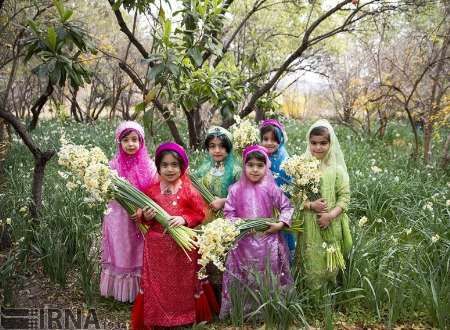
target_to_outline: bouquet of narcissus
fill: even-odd
[[[283,190],[290,194],[297,202],[302,203],[307,200],[313,201],[320,198],[320,178],[321,176],[319,168],[321,162],[315,158],[295,155],[288,158],[281,166],[289,177],[293,178],[291,184],[283,187]]]
[[[239,152],[243,151],[246,147],[250,145],[257,144],[259,140],[259,129],[248,120],[241,120],[240,116],[235,116],[236,123],[231,128],[231,132],[233,136],[233,148]]]
[[[199,249],[200,258],[198,262],[201,267],[197,275],[201,279],[206,277],[206,266],[212,262],[219,270],[224,271],[224,261],[227,254],[237,240],[238,240],[250,232],[260,232],[269,229],[269,224],[277,220],[269,218],[244,219],[236,219],[232,221],[221,218],[219,218],[201,227],[197,242]],[[282,230],[294,232],[302,231],[299,227],[289,227]]]
[[[100,148],[95,147],[90,150],[83,146],[72,144],[63,137],[61,141],[62,146],[58,154],[59,158],[58,163],[67,169],[67,172],[60,172],[61,176],[68,180],[67,187],[69,191],[76,187],[80,187],[88,192],[94,202],[105,203],[110,199],[114,199],[126,209],[129,214],[133,214],[138,208],[150,207],[156,211],[155,219],[166,228],[167,231],[183,250],[191,251],[195,246],[196,232],[185,226],[176,227],[174,228],[169,226],[170,215],[155,202],[124,179],[118,176],[117,172],[109,169],[107,157]],[[145,225],[140,224],[140,228],[144,233],[148,230]]]

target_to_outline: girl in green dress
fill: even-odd
[[[232,134],[227,130],[221,127],[213,126],[207,131],[204,146],[208,153],[208,158],[195,174],[200,179],[203,184],[216,198],[210,205],[210,208],[216,211],[223,209],[228,193],[228,188],[233,184],[238,181],[241,173],[241,168],[235,161],[232,150]],[[218,270],[215,266],[208,265],[207,270],[209,280],[213,287],[217,297],[221,297],[222,283],[222,272]],[[214,218],[214,214],[212,211],[207,217],[207,221]]]
[[[348,254],[352,245],[352,240],[349,228],[349,219],[346,213],[350,200],[349,177],[341,148],[332,126],[325,120],[319,120],[311,126],[307,134],[308,145],[306,155],[320,160],[321,182],[320,194],[321,198],[317,200],[304,202],[301,206],[301,217],[303,221],[304,231],[299,234],[296,257],[299,268],[305,278],[306,286],[313,290],[323,288],[329,283],[335,285],[339,267],[331,267],[327,260],[327,253],[334,251],[342,257]]]
[[[223,209],[228,192],[228,188],[239,179],[241,169],[239,165],[234,161],[234,157],[232,151],[232,134],[227,130],[218,126],[212,126],[208,131],[205,139],[204,146],[209,155],[206,161],[195,174],[212,194],[217,197],[209,206],[216,211]]]

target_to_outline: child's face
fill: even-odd
[[[133,131],[131,132],[121,139],[120,143],[122,148],[126,154],[130,155],[134,155],[139,149],[140,145],[139,141],[139,137],[137,133]]]
[[[223,161],[226,157],[228,154],[222,142],[219,138],[215,137],[211,139],[208,145],[208,151],[214,161],[219,162]]]
[[[261,141],[262,146],[266,148],[267,149],[269,154],[272,154],[278,150],[279,144],[276,139],[274,132],[270,131],[268,132],[266,132],[262,137],[262,143]]]
[[[181,173],[181,167],[178,161],[174,156],[170,154],[165,154],[167,155],[164,155],[161,161],[160,166],[159,172],[160,172],[161,179],[169,183],[173,183],[174,182],[180,177]]]
[[[313,156],[320,160],[324,158],[326,155],[330,147],[330,142],[328,141],[328,137],[323,135],[312,135],[314,136],[310,136],[309,143],[311,152]]]
[[[248,161],[245,165],[245,174],[246,176],[251,182],[256,183],[260,181],[264,176],[266,171],[266,164],[262,161],[253,158]]]

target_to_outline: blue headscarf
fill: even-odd
[[[275,136],[279,144],[277,151],[270,155],[269,158],[271,162],[271,170],[274,175],[275,180],[278,186],[287,185],[291,183],[291,179],[281,167],[281,165],[284,161],[289,156],[287,151],[285,145],[287,138],[283,125],[273,118],[268,120],[264,120],[260,125],[260,129],[268,126],[272,126],[275,132]]]

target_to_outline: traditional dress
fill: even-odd
[[[303,232],[298,234],[298,241],[296,258],[302,272],[305,277],[307,286],[311,289],[319,289],[329,282],[335,284],[338,270],[331,272],[327,270],[326,257],[326,250],[323,243],[337,243],[344,256],[348,254],[352,245],[352,239],[349,227],[349,218],[345,212],[348,207],[350,199],[349,178],[343,155],[337,138],[331,125],[325,120],[318,120],[310,129],[307,134],[307,140],[309,141],[310,133],[313,128],[321,126],[327,128],[330,135],[330,147],[328,153],[321,161],[321,174],[322,172],[320,193],[322,198],[326,200],[328,211],[336,207],[341,207],[343,211],[338,217],[333,220],[327,229],[322,230],[317,223],[317,213],[311,210],[302,209],[301,215],[304,225]],[[308,145],[306,156],[313,157]],[[325,231],[328,231],[326,235],[327,239],[324,238]]]
[[[196,313],[198,309],[198,299],[202,292],[197,276],[198,264],[197,265],[198,255],[196,251],[192,251],[186,254],[156,220],[151,220],[149,230],[145,237],[143,271],[141,285],[142,294],[137,297],[133,312],[132,319],[133,329],[150,329],[156,326],[170,327],[191,324],[204,319]],[[175,184],[167,185],[160,181],[152,185],[145,193],[156,202],[168,213],[173,216],[182,216],[186,222],[186,226],[194,227],[200,224],[204,218],[206,206],[201,196],[195,189],[185,173],[188,166],[188,158],[182,147],[173,143],[164,143],[157,148],[156,155],[165,150],[171,150],[177,152],[183,159],[182,174]]]
[[[143,236],[134,222],[130,220],[128,213],[116,201],[111,201],[108,206],[108,214],[104,217],[102,227],[102,266],[100,288],[101,296],[111,296],[118,301],[133,302],[138,292],[141,273],[143,249]],[[118,172],[119,176],[123,177],[136,187],[142,191],[146,190],[155,179],[157,174],[154,162],[150,158],[145,145],[143,128],[136,122],[127,121],[120,124],[115,133],[117,148],[116,155],[110,163],[110,167]],[[139,136],[139,149],[134,155],[128,155],[121,147],[120,140],[134,130]]]
[[[237,242],[235,247],[228,254],[225,266],[226,270],[223,277],[222,302],[220,317],[224,318],[229,314],[231,307],[230,289],[234,282],[238,281],[252,287],[256,285],[254,277],[254,271],[263,274],[268,266],[273,274],[277,274],[280,285],[284,286],[292,283],[289,264],[288,250],[285,242],[280,232],[268,235],[261,233],[248,234]],[[293,208],[284,193],[276,184],[270,172],[268,170],[263,179],[257,183],[250,182],[243,173],[238,183],[231,186],[224,210],[224,215],[232,221],[236,218],[244,218],[251,219],[261,217],[273,217],[273,209],[278,209],[280,213],[279,220],[290,226]],[[265,155],[267,167],[270,163],[265,148],[260,146],[252,146],[245,149],[243,157],[244,162],[252,152],[259,152]]]
[[[285,144],[287,141],[287,135],[284,127],[281,123],[274,119],[269,119],[261,122],[260,129],[264,127],[271,126],[275,129],[276,138],[279,142],[278,149],[273,153],[269,155],[271,165],[270,169],[275,179],[276,184],[280,187],[285,186],[290,184],[292,180],[281,167],[283,163],[289,156],[285,146]],[[294,234],[287,232],[283,232],[282,235],[285,240],[288,246],[290,254],[290,261],[292,262],[294,257],[296,246],[296,240]]]
[[[227,140],[231,150],[227,150],[227,155],[224,161],[220,162],[215,162],[213,158],[210,156],[195,173],[201,180],[201,181],[210,192],[215,196],[221,198],[226,198],[228,194],[228,188],[240,178],[241,168],[235,161],[232,151],[232,134],[227,130],[218,126],[212,126],[207,132],[206,139],[213,137],[220,137]]]
[[[226,139],[230,148],[224,161],[217,163],[210,155],[208,158],[196,172],[196,176],[200,179],[204,186],[215,196],[221,198],[227,198],[229,187],[237,181],[241,174],[241,168],[234,158],[232,150],[232,134],[227,130],[218,126],[212,126],[207,132],[206,139],[213,137],[219,137]],[[208,279],[213,286],[218,297],[220,297],[222,286],[222,272],[212,265],[207,266]],[[209,218],[215,218],[213,212],[210,212]]]

